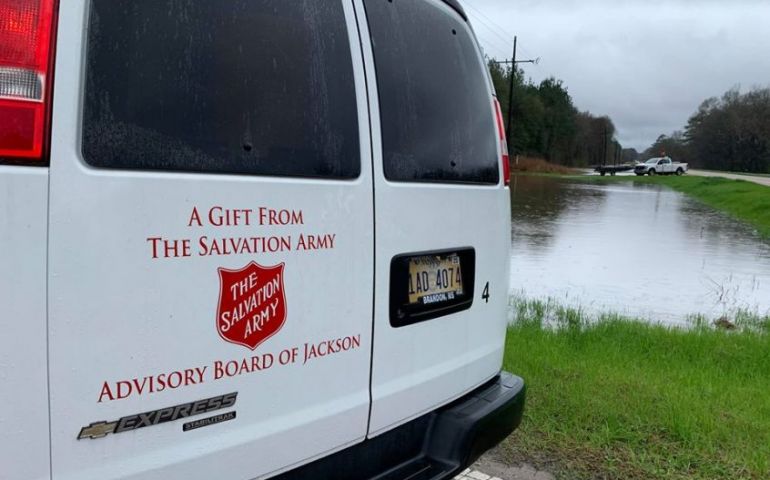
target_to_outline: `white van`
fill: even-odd
[[[485,64],[464,13],[455,0],[0,0],[0,405],[0,480],[299,479],[448,479],[514,430],[520,421],[525,399],[522,379],[501,371],[508,304],[510,229],[507,155],[500,116]]]

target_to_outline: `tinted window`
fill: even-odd
[[[364,0],[374,53],[380,104],[385,175],[389,180],[408,181],[452,181],[497,184],[498,180],[497,135],[486,76],[479,58],[479,53],[462,19],[458,14],[442,4],[425,0]]]
[[[228,0],[202,1],[154,0],[92,0],[88,47],[83,153],[87,162],[95,166],[132,169],[150,169],[343,178],[357,177],[360,171],[360,153],[352,61],[341,1],[295,0]]]

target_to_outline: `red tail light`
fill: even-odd
[[[503,170],[504,185],[508,186],[510,183],[510,161],[504,125],[500,104],[496,98],[494,98],[494,103],[497,121],[497,124],[502,154],[501,158]]]
[[[52,67],[53,61],[53,35],[56,0],[0,0],[0,159],[39,163],[43,162],[49,134]]]

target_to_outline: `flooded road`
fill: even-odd
[[[511,282],[512,293],[536,299],[551,299],[565,306],[579,306],[591,312],[611,312],[668,323],[685,323],[689,315],[700,314],[715,318],[744,310],[764,315],[770,313],[770,243],[764,241],[749,227],[701,204],[682,194],[661,186],[634,184],[630,182],[578,182],[548,177],[516,176],[511,183],[512,207],[512,237]]]

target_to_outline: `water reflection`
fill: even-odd
[[[534,298],[551,298],[568,305],[579,305],[590,310],[615,312],[671,323],[682,323],[691,313],[716,317],[745,308],[763,314],[770,312],[770,245],[762,241],[752,229],[681,194],[660,186],[625,183],[583,183],[547,177],[520,176],[512,180],[512,290]]]

